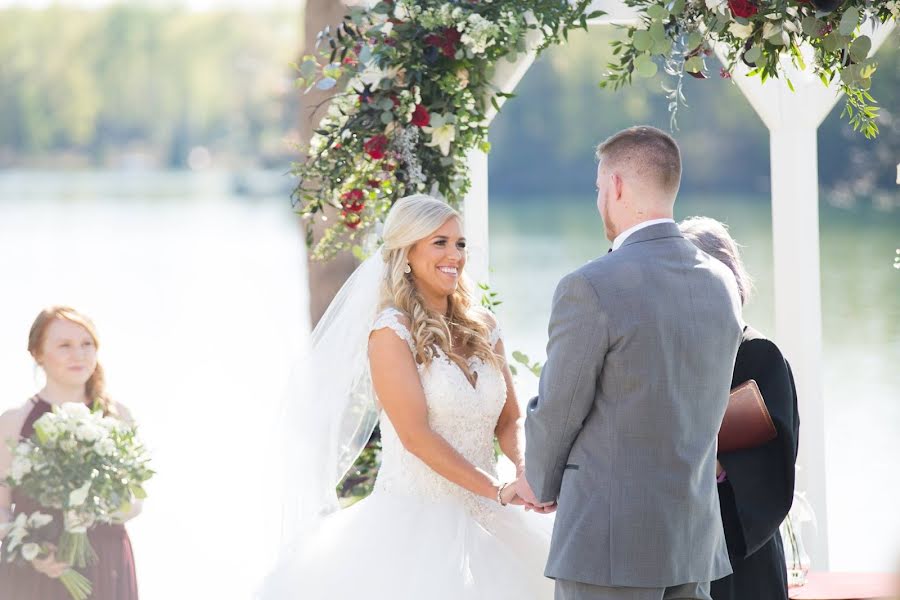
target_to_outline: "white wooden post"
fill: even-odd
[[[465,232],[469,250],[466,268],[470,278],[477,283],[489,283],[489,277],[488,178],[488,158],[486,153],[476,149],[469,152],[468,157],[468,163],[472,185],[465,199],[463,210],[465,225]]]

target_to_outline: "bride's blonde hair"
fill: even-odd
[[[379,310],[389,307],[397,308],[411,320],[410,329],[414,343],[416,361],[420,364],[429,364],[436,356],[434,349],[438,348],[468,375],[469,371],[466,357],[474,355],[495,366],[501,367],[501,360],[491,347],[489,340],[492,326],[486,311],[475,302],[468,279],[463,273],[454,292],[448,299],[448,315],[442,315],[428,307],[416,287],[411,273],[406,273],[409,252],[415,243],[426,238],[452,218],[461,220],[460,214],[446,203],[426,195],[414,195],[399,200],[392,208],[385,222],[383,232],[384,245],[382,249],[385,265],[385,275],[381,284]],[[454,340],[459,351],[454,349]]]

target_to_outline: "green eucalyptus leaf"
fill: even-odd
[[[849,35],[855,31],[859,23],[859,19],[860,15],[859,10],[855,7],[851,7],[846,10],[841,19],[839,27],[840,34]]]
[[[687,45],[690,50],[692,50],[700,46],[703,41],[703,37],[701,33],[696,30],[689,35]]]
[[[684,11],[686,4],[685,0],[675,0],[672,4],[669,10],[672,15],[677,16],[681,15]]]
[[[652,19],[659,21],[666,20],[669,16],[669,12],[664,6],[657,4],[651,4],[646,10],[646,14]]]
[[[668,42],[668,41],[663,24],[660,22],[654,22],[649,29],[649,32],[654,42],[664,41]]]
[[[873,62],[869,62],[859,65],[859,74],[860,78],[865,79],[871,78],[874,74],[877,68],[877,63]]]
[[[872,40],[867,36],[862,35],[856,38],[850,45],[849,49],[852,59],[857,62],[861,62],[867,59],[869,53],[872,47]]]
[[[528,365],[530,361],[527,355],[520,351],[517,350],[512,352],[512,358],[516,361]]]
[[[745,60],[750,63],[756,64],[762,56],[762,49],[758,46],[755,45],[748,49],[744,55]]]
[[[632,42],[633,45],[636,50],[643,52],[649,51],[652,45],[653,45],[654,41],[649,32],[645,30],[637,30],[634,34]]]
[[[378,101],[376,106],[383,111],[391,111],[394,106],[393,101],[389,98],[383,98]]]
[[[303,78],[308,79],[312,77],[316,74],[317,67],[317,63],[313,60],[305,60],[301,65],[299,70],[300,74]]]
[[[390,111],[386,111],[381,113],[380,119],[382,123],[386,125],[391,123],[394,119],[393,113]]]
[[[842,36],[835,32],[831,32],[825,37],[823,41],[823,47],[826,52],[835,52],[843,46],[843,41]]]
[[[814,16],[805,16],[801,22],[801,28],[804,34],[810,37],[816,37],[824,25],[821,21]]]
[[[649,55],[645,54],[642,54],[635,58],[634,63],[635,71],[640,77],[649,78],[654,76],[658,71],[658,67]]]
[[[842,82],[851,86],[857,83],[860,79],[860,69],[859,65],[852,65],[841,69],[840,75]]]
[[[685,62],[684,68],[686,72],[693,73],[699,73],[703,71],[704,64],[702,58],[698,56],[694,56],[689,59]]]
[[[671,50],[671,42],[667,39],[658,41],[654,41],[653,47],[651,49],[651,55],[667,55]]]

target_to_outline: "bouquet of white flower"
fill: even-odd
[[[14,521],[0,526],[0,530],[4,535],[4,539],[1,556],[4,562],[12,563],[17,562],[30,563],[38,559],[47,557],[51,553],[51,548],[46,538],[39,530],[46,528],[53,520],[53,516],[34,511],[31,515],[19,512]],[[92,589],[90,581],[80,573],[70,567],[61,574],[58,579],[74,600],[87,600],[90,596]]]
[[[12,466],[5,482],[33,499],[44,508],[59,510],[62,515],[62,531],[57,545],[56,558],[77,567],[84,567],[96,561],[96,555],[88,540],[87,531],[96,523],[112,523],[129,511],[134,500],[147,497],[142,485],[154,474],[148,467],[149,460],[133,426],[95,411],[80,403],[65,403],[39,418],[34,424],[34,435],[14,446]]]

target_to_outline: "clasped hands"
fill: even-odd
[[[524,506],[526,511],[531,510],[537,513],[544,514],[548,514],[554,512],[557,507],[556,502],[541,503],[538,500],[523,474],[520,474],[516,480],[505,487],[500,494],[500,498],[504,504],[511,504],[519,506]]]

